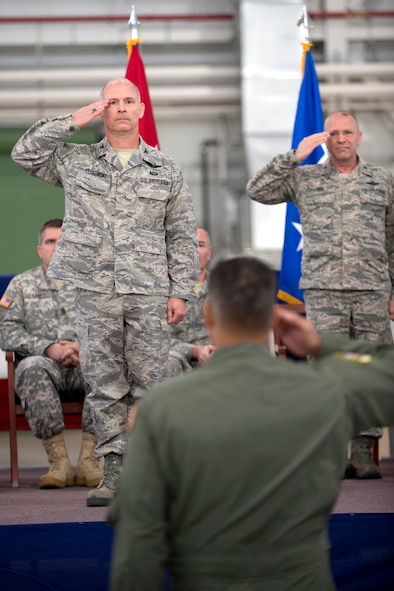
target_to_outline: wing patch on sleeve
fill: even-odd
[[[351,352],[346,352],[338,351],[334,353],[334,357],[338,358],[344,361],[349,362],[361,364],[369,364],[372,360],[372,356],[369,354],[363,354]]]

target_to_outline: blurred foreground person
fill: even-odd
[[[388,345],[351,340],[340,334],[317,335],[311,322],[282,308],[276,312],[275,322],[284,343],[297,356],[311,355],[316,359],[311,363],[284,361],[273,356],[267,346],[274,319],[276,282],[272,272],[263,262],[251,257],[239,257],[218,263],[211,272],[204,315],[217,351],[200,369],[156,385],[138,405],[129,439],[129,449],[118,493],[110,509],[109,520],[116,528],[112,567],[112,591],[157,591],[163,588],[165,569],[171,570],[176,591],[330,591],[335,589],[330,570],[327,524],[339,490],[348,441],[361,430],[375,424],[389,424],[394,422],[394,348]]]

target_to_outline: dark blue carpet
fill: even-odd
[[[394,591],[394,513],[386,514],[338,514],[331,517],[329,528],[331,544],[331,567],[337,587],[340,591]]]
[[[0,526],[0,589],[6,591],[108,591],[109,570],[113,530],[105,523],[93,522],[91,523],[78,523]],[[331,543],[331,561],[334,578],[340,591],[394,591],[394,514],[352,514],[350,515],[333,515],[330,521],[329,528]],[[166,582],[162,588],[169,591],[169,586]]]

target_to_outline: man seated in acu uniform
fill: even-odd
[[[52,279],[46,273],[61,232],[62,219],[51,219],[40,228],[37,252],[42,261],[40,266],[15,276],[0,301],[0,345],[3,349],[16,351],[18,361],[15,373],[15,388],[24,409],[26,418],[35,437],[41,439],[48,457],[49,471],[39,479],[39,488],[61,488],[75,484],[94,488],[100,481],[103,471],[93,453],[97,443],[89,405],[85,401],[82,419],[82,444],[75,478],[64,441],[64,422],[59,394],[64,391],[79,390],[86,393],[88,389],[80,370],[76,327],[75,300],[75,289]]]

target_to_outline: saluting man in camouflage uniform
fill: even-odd
[[[197,242],[196,224],[190,192],[179,168],[171,158],[146,144],[138,134],[138,124],[145,111],[137,87],[125,78],[108,81],[103,89],[101,99],[76,111],[72,114],[39,121],[28,130],[13,149],[12,156],[15,162],[29,173],[47,182],[64,188],[66,205],[63,229],[49,271],[50,275],[75,286],[79,341],[82,371],[91,388],[89,396],[98,442],[95,455],[104,458],[104,474],[99,486],[88,494],[88,506],[108,505],[116,490],[127,445],[126,423],[130,408],[145,390],[163,377],[170,345],[169,324],[179,322],[185,314],[185,300],[189,299],[198,275]],[[103,119],[105,136],[98,144],[88,145],[64,142],[97,117]]]
[[[303,249],[301,287],[303,289],[307,316],[313,321],[318,331],[334,331],[346,334],[352,338],[393,343],[389,320],[394,318],[394,176],[382,167],[366,162],[356,153],[362,137],[356,117],[348,111],[341,110],[328,115],[323,131],[302,139],[296,150],[277,156],[256,174],[247,184],[247,192],[253,200],[267,204],[293,201],[298,207],[303,229]],[[372,458],[373,441],[382,435],[382,428],[374,427],[352,441],[350,462],[346,472],[347,477],[366,478],[381,478],[381,473]],[[298,167],[314,149],[325,141],[330,157],[324,164]]]
[[[210,239],[207,231],[201,227],[197,227],[197,231],[200,274],[194,289],[193,296],[189,302],[186,316],[182,321],[171,326],[171,346],[166,373],[166,377],[172,377],[201,365],[211,356],[215,348],[211,343],[210,335],[205,323],[203,310],[208,288],[208,273],[207,266],[212,254]]]
[[[94,487],[100,482],[102,470],[93,452],[97,443],[89,404],[85,401],[82,418],[82,444],[75,479],[64,440],[64,424],[59,393],[71,390],[87,391],[87,385],[83,378],[79,363],[74,299],[75,289],[47,277],[47,270],[61,231],[62,219],[53,219],[45,223],[40,230],[37,250],[43,265],[19,274],[12,279],[0,301],[0,344],[3,349],[16,351],[18,363],[15,372],[15,389],[22,402],[27,420],[34,436],[42,440],[50,466],[48,473],[40,477],[39,488],[61,488],[75,484]]]

